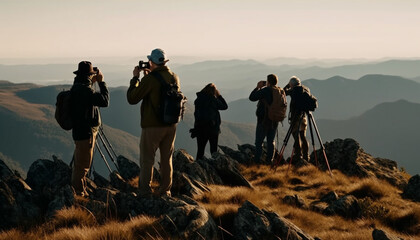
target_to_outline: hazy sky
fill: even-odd
[[[248,58],[263,59],[279,57],[316,58],[371,58],[394,57],[420,57],[420,1],[414,0],[260,0],[161,0],[157,1],[123,0],[0,0],[0,58],[35,58],[58,57],[144,56],[150,53],[151,49],[158,47],[165,49],[169,55],[197,56],[215,58]]]

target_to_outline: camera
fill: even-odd
[[[98,71],[99,71],[97,67],[93,67],[93,71],[96,73],[98,73]]]
[[[267,85],[267,81],[262,81],[264,87],[265,86]]]
[[[139,66],[138,66],[140,70],[143,69],[149,69],[150,67],[150,65],[148,61],[145,62],[145,61],[140,60],[139,62]]]

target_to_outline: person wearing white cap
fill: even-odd
[[[284,88],[286,95],[290,95],[291,99],[289,117],[289,122],[292,128],[292,135],[295,141],[293,147],[294,148],[293,159],[294,162],[309,161],[309,145],[306,139],[307,119],[305,113],[300,111],[296,107],[296,102],[303,92],[304,91],[310,92],[309,88],[301,84],[301,80],[296,76],[292,76],[289,81],[289,82]],[[304,115],[302,119],[302,114]],[[298,125],[300,121],[300,126]]]
[[[176,134],[176,124],[165,124],[159,116],[158,110],[161,103],[161,84],[155,75],[160,75],[161,78],[168,83],[174,83],[180,87],[178,76],[174,73],[165,65],[168,61],[166,54],[162,49],[156,48],[147,57],[149,61],[146,67],[140,66],[136,66],[133,71],[133,78],[131,79],[129,88],[127,92],[127,99],[130,104],[136,104],[142,101],[140,110],[141,114],[141,127],[142,129],[140,141],[140,168],[139,189],[140,195],[149,196],[152,194],[159,196],[171,196],[170,190],[172,185],[172,176],[173,172],[172,163],[172,157],[174,150],[174,145]],[[155,155],[158,147],[160,151],[160,171],[161,181],[159,189],[153,192],[151,187]],[[141,70],[145,76],[139,80]]]

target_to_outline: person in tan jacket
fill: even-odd
[[[161,82],[153,75],[158,74],[168,83],[174,81],[179,87],[179,77],[168,68],[165,64],[169,61],[166,56],[165,52],[161,49],[155,49],[147,56],[149,66],[145,68],[135,67],[133,71],[133,78],[131,79],[129,88],[127,92],[127,99],[130,104],[136,104],[142,101],[140,110],[141,116],[141,126],[142,130],[140,142],[140,168],[139,189],[140,195],[147,196],[151,195],[153,192],[151,187],[153,172],[154,160],[158,147],[160,151],[160,169],[161,181],[159,189],[153,193],[159,197],[163,195],[170,196],[170,191],[172,184],[172,175],[173,171],[172,162],[172,157],[174,150],[174,145],[176,134],[176,124],[165,124],[159,116],[158,111],[161,101]],[[145,76],[139,80],[141,70]]]

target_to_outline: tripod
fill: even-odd
[[[95,143],[96,147],[95,149],[98,151],[102,158],[110,173],[112,172],[111,168],[98,142],[101,142],[102,147],[105,149],[112,162],[113,162],[118,172],[119,168],[116,162],[117,156],[111,144],[105,134],[103,130],[102,124],[101,126],[100,124],[99,128]]]
[[[307,112],[302,112],[299,114],[295,116],[295,118],[299,117],[299,123],[297,126],[299,131],[299,129],[301,124],[306,114],[308,117],[308,122],[314,153],[316,165],[318,165],[317,155],[315,149],[315,142],[313,132],[313,128],[314,128],[322,150],[325,161],[330,173],[331,177],[333,176],[332,172],[330,168],[328,160],[326,155],[325,148],[323,144],[316,124],[312,114],[310,111],[305,111]],[[283,155],[288,142],[292,133],[293,129],[294,126],[291,124],[286,135],[281,149],[279,154],[273,161],[272,166],[272,168],[275,172],[283,157]],[[293,148],[291,159],[290,157],[290,159],[288,168],[288,172],[292,161],[294,150]],[[285,159],[284,161],[287,163]],[[294,123],[294,121],[291,122]]]

